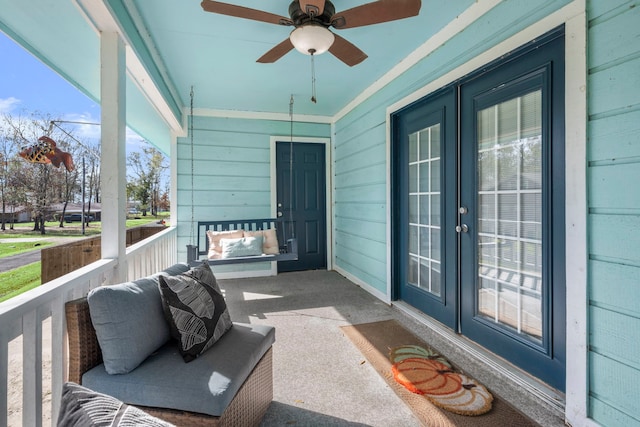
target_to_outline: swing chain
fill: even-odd
[[[285,234],[287,228],[291,227],[292,237],[295,238],[296,236],[295,228],[293,220],[293,190],[294,186],[293,183],[294,179],[293,170],[293,120],[294,98],[293,94],[291,94],[289,107],[290,123],[290,134],[289,167],[289,226],[284,229]],[[284,235],[285,240],[286,242],[286,235]]]
[[[190,151],[191,173],[191,219],[190,240],[191,244],[195,244],[195,238],[194,240],[195,232],[194,195],[194,152],[193,117],[193,111],[194,93],[193,86],[191,86],[190,95],[190,111],[189,122],[190,144]]]

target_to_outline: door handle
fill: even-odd
[[[466,224],[462,224],[457,226],[456,225],[456,229],[455,227],[457,233],[467,233],[469,229],[467,225]]]
[[[280,211],[278,211],[277,214],[278,217],[282,217],[283,215],[284,214]]]

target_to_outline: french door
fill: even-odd
[[[454,179],[445,179],[446,174],[456,173],[456,115],[455,88],[448,88],[394,117],[395,139],[399,148],[394,155],[394,175],[398,178],[394,184],[397,209],[392,209],[392,223],[398,227],[394,235],[394,275],[397,283],[402,284],[397,289],[397,298],[408,302],[451,328],[457,328],[457,248],[455,228],[456,224],[457,187]]]
[[[564,390],[565,365],[564,200],[564,40],[562,31],[555,31],[537,42],[409,107],[394,116],[394,205],[394,262],[393,271],[397,297],[560,390]]]

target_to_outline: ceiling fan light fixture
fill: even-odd
[[[293,30],[290,35],[290,40],[294,47],[300,52],[309,55],[317,55],[326,52],[332,45],[335,39],[335,35],[325,27],[318,25],[304,25]]]

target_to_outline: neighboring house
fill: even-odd
[[[68,203],[64,209],[65,215],[69,219],[73,218],[73,221],[80,221],[80,217],[83,211],[83,205],[80,203]],[[84,212],[86,216],[90,216],[92,221],[100,221],[101,217],[101,207],[100,203],[94,203],[92,202],[90,206],[92,210],[88,211],[89,207],[88,202],[84,207]],[[63,204],[56,204],[51,206],[50,210],[53,214],[55,218],[59,218],[62,214]]]
[[[7,207],[4,216],[4,221],[7,223],[12,221],[17,223],[24,222],[28,222],[32,220],[30,212],[23,206],[16,207]],[[0,212],[0,219],[4,215]]]
[[[282,216],[292,225],[284,231],[301,239],[300,254],[312,268],[333,268],[384,302],[398,305],[464,349],[468,339],[488,351],[486,361],[506,370],[501,358],[514,365],[514,380],[563,412],[570,425],[640,425],[640,280],[640,193],[634,186],[640,178],[640,2],[636,0],[489,0],[449,2],[423,0],[423,13],[447,18],[438,28],[415,28],[408,43],[419,39],[418,49],[382,68],[371,84],[323,116],[305,105],[291,115],[257,109],[270,97],[290,98],[287,80],[309,70],[287,69],[271,80],[241,69],[226,70],[224,56],[206,70],[212,85],[217,78],[235,89],[235,98],[223,109],[215,102],[221,94],[202,85],[194,91],[200,108],[190,109],[186,92],[198,71],[195,59],[227,42],[226,34],[205,38],[189,37],[197,22],[174,22],[180,15],[166,2],[106,1],[98,7],[84,1],[64,28],[79,40],[88,34],[82,62],[74,61],[58,33],[42,30],[49,21],[44,10],[30,16],[33,6],[11,6],[29,16],[0,11],[0,27],[86,91],[114,102],[103,116],[103,145],[103,186],[112,190],[123,167],[121,159],[124,101],[116,102],[126,86],[129,123],[171,156],[172,169],[172,223],[178,226],[178,258],[184,260],[193,220],[224,219]],[[102,189],[103,212],[125,212],[123,192]],[[239,272],[232,267],[218,271],[221,277],[274,273],[271,265],[253,264]],[[252,22],[234,18],[229,41],[263,29]],[[343,96],[328,84],[320,87],[319,109],[332,96]],[[125,80],[124,56],[131,61],[129,75],[143,74],[151,79]],[[103,84],[111,90],[97,91],[98,63],[104,67]],[[100,41],[95,28],[105,31],[102,60],[98,57]],[[65,60],[86,68],[79,71],[65,67]],[[253,80],[260,80],[261,90],[247,90]],[[183,55],[169,60],[173,47]],[[357,76],[349,74],[350,85],[357,84]],[[10,16],[22,27],[3,20]],[[196,3],[178,7],[200,8]]]

